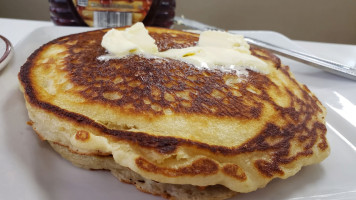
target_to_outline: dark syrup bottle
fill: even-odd
[[[141,21],[147,26],[153,26],[170,28],[173,24],[173,20],[175,13],[175,0],[49,0],[50,15],[51,19],[56,25],[73,26],[83,26],[106,27],[126,26]]]

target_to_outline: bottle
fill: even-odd
[[[175,0],[49,0],[49,7],[51,19],[56,25],[73,26],[113,27],[126,26],[142,21],[147,26],[155,26],[168,28],[172,26],[175,13]]]

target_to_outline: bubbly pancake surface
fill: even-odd
[[[177,184],[210,185],[220,184],[239,192],[248,192],[264,186],[274,177],[285,178],[295,174],[302,166],[320,162],[329,154],[329,148],[326,140],[325,109],[307,87],[298,83],[290,73],[288,67],[282,65],[277,57],[261,49],[251,48],[252,54],[269,63],[270,73],[266,74],[249,71],[248,76],[238,76],[234,73],[228,73],[217,70],[198,70],[189,64],[176,60],[135,55],[119,59],[99,60],[98,57],[106,54],[105,49],[100,46],[101,39],[107,29],[62,37],[46,44],[32,54],[19,73],[19,77],[29,109],[30,117],[34,124],[34,129],[47,140],[51,140],[72,148],[79,152],[112,154],[117,163],[127,167],[143,176],[157,181]],[[182,48],[195,45],[199,35],[178,31],[148,27],[150,34],[156,41],[160,51],[172,48]],[[55,123],[62,119],[70,129],[58,125],[58,130],[46,133],[51,123]],[[40,119],[47,114],[55,121],[44,125]],[[89,137],[96,142],[85,142]],[[62,134],[67,136],[59,137],[54,134]]]

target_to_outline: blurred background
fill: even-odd
[[[356,0],[255,0],[176,0],[176,16],[182,16],[225,29],[232,30],[269,30],[281,33],[294,40],[302,40],[323,42],[349,44],[356,44]],[[44,0],[33,0],[29,1],[17,0],[8,1],[0,0],[0,17],[5,18],[11,18],[49,21],[48,1]]]

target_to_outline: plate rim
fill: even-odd
[[[0,39],[4,41],[5,43],[5,51],[1,57],[0,58],[0,70],[7,64],[9,60],[12,56],[13,47],[10,41],[5,37],[1,35],[0,34]]]

